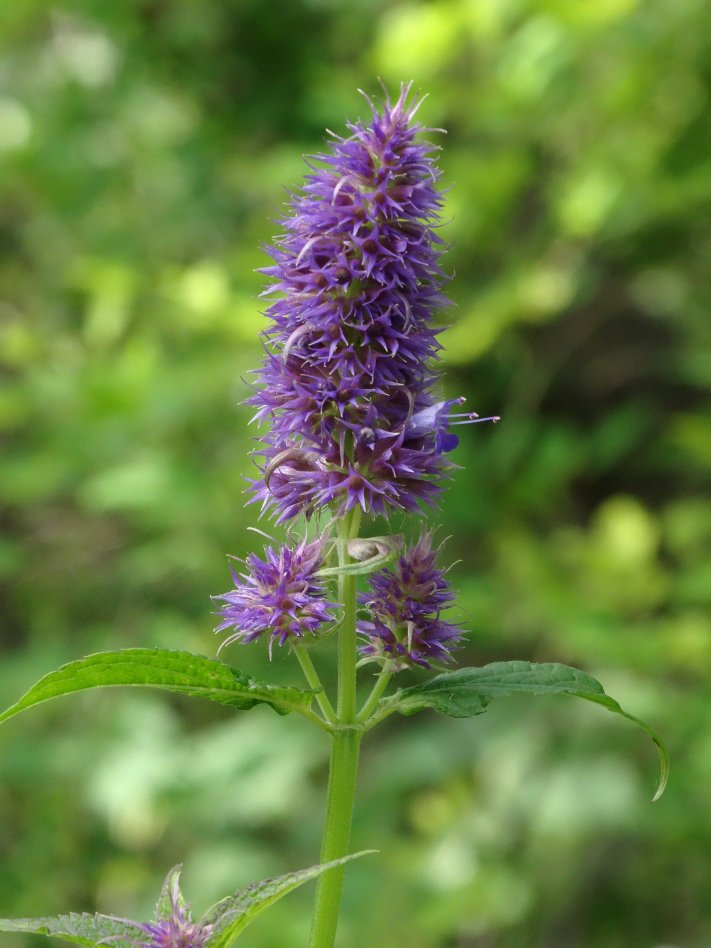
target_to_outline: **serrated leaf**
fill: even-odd
[[[110,916],[72,913],[64,916],[40,918],[0,919],[0,931],[38,934],[56,937],[66,941],[84,945],[94,946],[100,943],[108,944],[117,948],[127,948],[134,945],[138,934],[136,925],[125,920]]]
[[[350,855],[337,860],[255,883],[216,904],[207,912],[202,921],[203,925],[213,925],[214,929],[207,943],[208,948],[225,948],[263,911],[294,889],[328,871],[375,851],[369,850]]]
[[[600,682],[579,669],[556,663],[532,663],[521,661],[492,663],[478,668],[465,668],[439,675],[422,684],[407,688],[384,700],[383,707],[391,703],[392,709],[408,716],[428,707],[453,717],[467,717],[483,713],[494,699],[517,693],[537,695],[562,694],[578,697],[598,704],[632,721],[644,730],[656,744],[660,760],[660,778],[653,800],[657,800],[665,790],[669,771],[669,761],[666,748],[660,736],[646,723],[623,710],[617,701],[606,694]]]
[[[41,679],[17,702],[0,714],[0,723],[20,712],[55,697],[96,687],[129,686],[154,687],[174,693],[198,697],[242,710],[248,710],[258,704],[267,704],[281,714],[308,707],[314,694],[296,688],[276,686],[260,682],[220,661],[182,651],[137,648],[94,654],[62,666]]]

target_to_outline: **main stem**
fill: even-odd
[[[356,576],[340,573],[339,578],[339,597],[343,607],[343,620],[339,631],[338,648],[338,678],[337,723],[333,731],[325,822],[321,853],[321,862],[327,862],[347,855],[356,787],[361,728],[356,722],[356,667],[357,659],[356,636]],[[333,948],[338,924],[344,869],[338,868],[325,873],[318,879],[310,948]],[[360,509],[350,512],[341,522],[339,534],[339,566],[346,566],[350,561],[346,543],[357,536],[360,520]]]

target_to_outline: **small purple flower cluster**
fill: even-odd
[[[442,243],[434,231],[442,201],[435,186],[440,173],[433,162],[434,146],[415,139],[423,129],[412,121],[420,103],[407,104],[410,85],[404,85],[396,102],[373,112],[370,124],[349,124],[350,137],[337,139],[330,154],[321,155],[301,194],[292,199],[292,215],[283,221],[286,232],[269,251],[276,263],[264,270],[273,280],[265,295],[277,296],[266,312],[272,323],[264,334],[268,349],[251,402],[258,420],[270,422],[271,430],[263,436],[264,478],[254,483],[255,498],[276,511],[280,521],[330,505],[339,516],[358,505],[367,513],[417,509],[421,502],[432,502],[449,465],[442,455],[457,443],[447,432],[451,402],[435,403],[432,392],[435,376],[431,363],[440,347],[432,313],[447,301],[440,291],[446,279],[438,263]]]
[[[319,542],[308,543],[304,541],[295,548],[284,546],[277,551],[269,547],[265,548],[264,561],[254,554],[247,556],[246,564],[248,571],[241,574],[232,566],[234,589],[213,599],[226,603],[219,613],[224,621],[214,631],[219,632],[232,627],[236,630],[224,640],[222,647],[235,641],[250,642],[267,633],[270,637],[270,646],[276,640],[281,646],[289,639],[296,639],[315,634],[323,624],[333,618],[331,611],[336,606],[326,600],[324,589],[315,576],[322,563],[323,545]]]
[[[176,876],[173,881],[173,886],[170,894],[171,908],[170,914],[151,923],[135,923],[146,939],[136,942],[143,948],[204,948],[213,931],[213,926],[194,922],[186,905],[181,897]]]
[[[153,923],[147,923],[141,927],[150,940],[138,942],[142,948],[204,948],[210,935],[209,930],[190,920],[190,916],[176,913],[173,917]]]
[[[358,622],[358,630],[366,641],[361,647],[362,653],[375,659],[387,660],[394,670],[418,665],[427,668],[434,662],[447,662],[451,657],[451,648],[463,635],[460,628],[441,619],[439,614],[450,605],[454,598],[443,571],[435,566],[437,551],[432,549],[432,533],[424,533],[416,544],[404,550],[393,570],[384,568],[370,577],[370,592],[362,594],[359,599],[373,619]]]

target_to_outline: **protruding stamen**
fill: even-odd
[[[475,423],[488,422],[496,423],[500,420],[500,416],[479,417],[477,413],[471,412],[473,413],[468,413],[448,415],[448,423],[450,426],[471,424]],[[465,419],[463,420],[453,420],[455,419]]]

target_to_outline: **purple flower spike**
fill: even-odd
[[[136,924],[146,939],[136,942],[143,948],[203,948],[212,934],[213,926],[193,922],[188,908],[181,897],[179,886],[179,878],[177,874],[172,879],[170,895],[171,910],[169,914],[150,923]]]
[[[217,612],[223,619],[216,633],[232,627],[235,631],[224,640],[222,647],[233,642],[251,642],[266,632],[270,637],[270,648],[275,640],[281,645],[308,635],[315,635],[323,624],[332,620],[335,605],[325,600],[325,591],[315,576],[322,563],[322,542],[302,543],[296,549],[285,546],[278,551],[266,547],[264,561],[254,554],[248,556],[246,562],[248,572],[239,573],[232,567],[235,589],[213,598],[226,604]]]
[[[443,572],[435,566],[436,550],[432,550],[432,533],[424,533],[415,545],[405,550],[393,569],[384,569],[373,574],[370,579],[371,592],[359,596],[361,603],[373,618],[359,622],[358,630],[365,641],[360,650],[365,655],[377,659],[389,661],[394,669],[398,670],[416,665],[429,668],[433,662],[439,663],[451,661],[451,650],[464,633],[460,628],[441,619],[439,614],[455,599]]]
[[[411,85],[403,85],[397,100],[373,111],[369,122],[349,124],[349,137],[336,137],[329,153],[315,157],[302,191],[291,201],[291,215],[282,222],[285,232],[269,250],[275,263],[264,270],[273,281],[264,295],[273,299],[266,313],[271,322],[263,334],[267,350],[250,402],[256,409],[255,418],[272,426],[260,441],[264,477],[253,484],[253,498],[276,512],[279,522],[329,505],[338,516],[359,505],[366,513],[381,514],[394,509],[412,511],[435,500],[451,464],[444,456],[457,442],[448,432],[452,402],[434,402],[434,362],[440,347],[433,321],[435,310],[447,302],[441,291],[446,279],[438,263],[443,243],[435,233],[442,201],[435,185],[440,174],[434,162],[435,147],[418,137],[425,130],[413,121],[421,102],[407,102]]]

